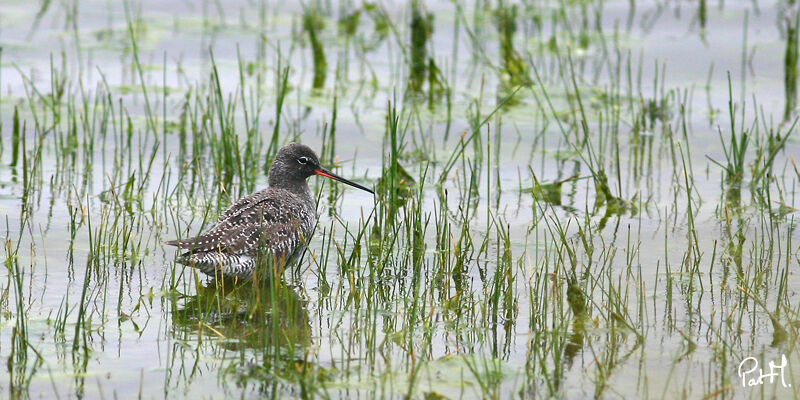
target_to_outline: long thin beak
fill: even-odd
[[[354,182],[348,180],[339,176],[324,168],[320,167],[319,169],[315,169],[315,174],[326,177],[346,184],[363,190],[368,192],[374,195],[374,191]]]

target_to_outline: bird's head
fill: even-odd
[[[370,189],[341,177],[321,166],[319,159],[315,153],[310,147],[297,143],[291,143],[280,148],[269,170],[268,178],[270,186],[279,187],[304,181],[309,177],[314,175],[318,175],[332,179],[366,191],[375,194]]]

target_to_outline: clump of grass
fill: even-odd
[[[698,21],[700,26],[701,32],[701,36],[704,37],[705,33],[707,17],[707,6],[706,4],[707,0],[698,0]]]
[[[343,15],[339,18],[338,23],[339,31],[346,36],[350,37],[355,35],[357,31],[360,24],[361,20],[362,9],[358,9],[348,14]]]
[[[759,127],[758,114],[755,112],[755,118],[750,128],[744,129],[744,121],[745,111],[742,105],[740,126],[737,131],[736,120],[736,112],[732,98],[731,82],[729,77],[728,81],[729,95],[729,113],[731,133],[727,142],[719,131],[720,140],[725,158],[724,163],[707,156],[708,159],[723,170],[724,198],[727,205],[737,208],[741,206],[742,188],[746,175],[746,166],[750,165],[749,186],[755,197],[762,204],[768,204],[763,201],[772,177],[773,164],[778,154],[785,149],[789,139],[800,118],[796,118],[786,129],[776,129],[763,123],[763,133]],[[754,147],[755,158],[751,163],[746,163],[747,153],[749,147]],[[762,111],[761,121],[767,120]]]
[[[499,35],[501,55],[503,62],[503,72],[501,80],[505,88],[512,88],[518,86],[526,86],[532,83],[530,78],[528,65],[522,58],[515,48],[513,43],[514,35],[517,30],[517,5],[507,6],[501,0],[495,12],[496,24]]]
[[[302,22],[303,29],[308,35],[309,42],[312,50],[313,62],[313,76],[312,89],[319,90],[324,87],[327,73],[327,63],[323,47],[319,37],[320,33],[324,28],[325,24],[324,20],[317,10],[309,8],[303,13]]]
[[[364,45],[364,50],[369,51],[373,50],[387,38],[390,32],[391,22],[389,18],[383,10],[374,3],[365,3],[363,8],[367,15],[372,19],[374,27],[373,34],[369,36],[371,40]]]
[[[794,19],[785,18],[786,28],[786,49],[784,55],[784,80],[785,98],[784,121],[789,120],[792,113],[796,107],[797,103],[797,88],[798,66],[798,24],[800,21],[800,13],[797,13]]]
[[[427,43],[433,32],[433,15],[427,12],[421,4],[419,0],[413,0],[411,4],[410,38],[409,53],[409,69],[408,88],[411,93],[421,93],[429,70],[429,62],[427,52]]]
[[[15,105],[12,125],[11,144],[12,150],[11,161],[9,165],[12,168],[17,166],[18,161],[19,157],[20,139],[20,133],[21,131],[19,113],[18,108]]]
[[[389,141],[388,154],[388,164],[378,182],[377,187],[381,202],[385,206],[386,218],[390,226],[393,225],[399,209],[406,204],[415,192],[416,182],[401,164],[400,159],[406,148],[405,134],[406,130],[395,103],[389,103],[387,109],[386,122],[386,136]]]
[[[443,95],[447,95],[447,107],[451,107],[450,90],[444,79],[445,78],[431,56],[428,61],[428,106],[429,110],[433,110],[438,101]]]
[[[606,207],[606,215],[620,215],[630,210],[635,215],[636,209],[635,200],[629,201],[615,195],[611,191],[605,171],[601,169],[596,171],[594,176],[594,180],[596,192],[595,203],[595,210],[605,205]]]
[[[540,182],[530,166],[529,167],[530,172],[533,179],[533,186],[524,188],[522,190],[531,194],[536,201],[543,201],[552,205],[562,205],[562,185],[568,182],[572,182],[580,178],[577,174],[563,179],[551,182]]]
[[[745,171],[745,157],[750,138],[747,132],[740,129],[738,133],[736,127],[735,110],[732,95],[732,85],[729,73],[728,75],[728,90],[729,94],[728,107],[730,122],[730,131],[729,140],[726,144],[720,129],[719,136],[725,158],[725,164],[708,157],[710,161],[722,168],[724,172],[724,181],[726,186],[725,193],[726,201],[731,205],[738,207],[741,203],[741,184],[743,180]]]
[[[24,398],[28,388],[38,369],[42,365],[44,360],[31,342],[32,337],[28,327],[28,311],[29,307],[26,303],[24,290],[25,286],[23,279],[25,272],[19,265],[19,239],[15,245],[10,237],[8,223],[6,218],[6,236],[3,242],[5,256],[4,263],[7,273],[7,280],[5,289],[7,297],[10,291],[14,297],[15,322],[11,329],[10,342],[11,346],[6,365],[8,374],[9,392],[12,398]],[[32,353],[37,357],[29,364],[29,358]]]
[[[762,135],[757,136],[754,142],[755,150],[755,159],[751,164],[752,174],[751,189],[756,188],[770,182],[769,178],[772,174],[774,161],[779,153],[785,150],[788,141],[792,133],[794,132],[800,118],[795,118],[792,124],[786,129],[775,129],[771,127],[767,129],[766,140],[762,139]]]

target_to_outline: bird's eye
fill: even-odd
[[[308,158],[304,156],[298,158],[298,163],[302,164],[304,165],[308,163]]]

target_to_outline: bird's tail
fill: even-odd
[[[195,244],[196,238],[187,238],[185,239],[164,241],[163,244],[171,246],[175,246],[184,249],[190,248]]]
[[[188,239],[174,240],[164,241],[163,244],[171,246],[175,246],[181,249],[191,249],[194,243],[196,238],[186,238]],[[180,264],[189,265],[190,263],[189,257],[191,256],[192,252],[191,250],[180,253],[175,260]]]

